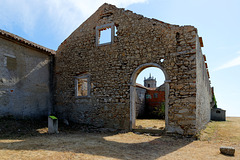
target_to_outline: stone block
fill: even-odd
[[[55,116],[55,119],[54,116],[49,116],[48,119],[48,133],[59,133],[58,128],[58,120]]]
[[[184,113],[189,112],[189,110],[185,108],[181,110],[179,110],[179,113]]]
[[[192,102],[192,103],[196,102],[196,97],[190,97],[182,99],[182,100],[183,103],[190,102],[188,103]]]
[[[235,152],[235,148],[231,147],[227,147],[224,146],[220,147],[220,150],[221,154],[232,156],[234,156]]]

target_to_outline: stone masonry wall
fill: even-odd
[[[55,79],[55,111],[61,118],[65,118],[80,123],[85,123],[103,127],[107,127],[130,130],[130,79],[135,69],[142,64],[151,63],[160,65],[168,76],[169,88],[169,94],[168,98],[169,102],[168,113],[168,131],[183,134],[193,134],[197,131],[196,120],[196,45],[197,29],[192,26],[181,26],[168,24],[155,19],[150,19],[134,13],[128,10],[120,9],[112,5],[104,4],[78,28],[59,46],[56,56]],[[117,29],[116,35],[112,44],[96,46],[96,27],[113,22]],[[90,78],[91,89],[90,90],[90,96],[80,98],[75,96],[75,77],[85,74],[89,74]]]
[[[40,118],[48,115],[48,108],[50,107],[49,76],[49,56],[43,53],[27,47],[6,39],[0,38],[0,115],[3,116],[13,115],[17,118]]]
[[[196,115],[196,123],[198,130],[202,129],[205,125],[207,123],[210,121],[211,109],[212,93],[209,78],[207,72],[207,70],[204,59],[201,49],[198,36],[196,38],[197,43],[196,44],[197,52],[196,56],[197,68],[197,92],[196,106],[197,104]]]

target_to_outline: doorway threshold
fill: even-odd
[[[162,135],[166,132],[165,131],[164,129],[133,129],[132,132],[137,133],[143,134],[146,133],[153,134]]]

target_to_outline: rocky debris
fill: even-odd
[[[152,136],[151,135],[150,133],[144,133],[144,135],[148,136]]]
[[[136,128],[141,129],[142,129],[144,128],[140,125]]]
[[[232,156],[234,156],[235,152],[235,148],[231,147],[227,147],[224,146],[220,147],[220,150],[221,154]]]

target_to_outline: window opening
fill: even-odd
[[[10,70],[15,70],[17,66],[17,64],[16,57],[12,55],[6,54],[4,54],[5,58],[4,56],[4,66],[8,68]]]
[[[99,26],[96,27],[96,45],[98,46],[110,44],[114,42],[114,36],[116,36],[116,34],[117,30],[115,25],[113,24],[115,23],[109,23],[111,24],[106,24]]]
[[[99,44],[110,43],[111,43],[111,31],[112,33],[110,26],[109,28],[105,28],[101,30],[100,29],[99,40]]]
[[[146,94],[146,99],[151,99],[151,95],[150,94]]]
[[[180,37],[180,35],[178,31],[176,34],[176,40],[178,41]]]
[[[114,30],[115,32],[114,36],[117,36],[117,28],[118,27],[114,26]]]
[[[89,92],[90,92],[89,77],[90,76],[86,75],[84,76],[76,77],[75,83],[76,85],[75,91],[76,93],[76,97],[86,97],[90,95]]]

